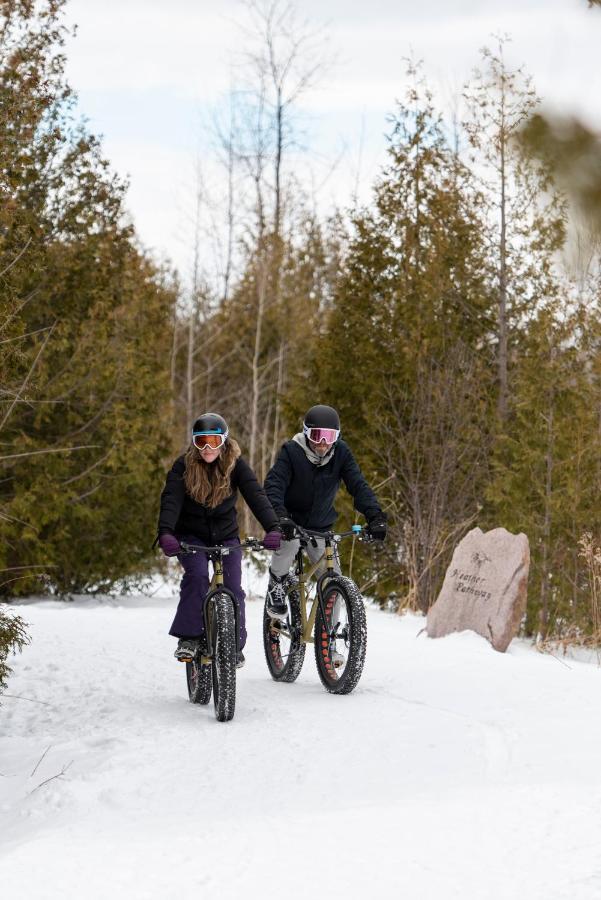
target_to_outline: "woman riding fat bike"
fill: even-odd
[[[192,662],[205,632],[204,604],[209,588],[208,558],[206,553],[182,553],[181,542],[199,547],[220,545],[232,549],[223,558],[223,583],[237,600],[239,612],[239,636],[238,667],[244,664],[243,650],[246,640],[244,592],[241,585],[241,552],[236,510],[238,490],[266,532],[262,545],[269,550],[278,550],[281,538],[278,518],[251,468],[242,457],[237,442],[230,436],[227,424],[223,417],[215,413],[204,413],[194,422],[190,444],[185,454],[176,460],[168,474],[161,496],[157,541],[166,556],[177,556],[184,570],[180,586],[180,598],[175,617],[169,633],[179,639],[174,655],[179,661]]]
[[[240,606],[233,592],[224,585],[224,561],[231,553],[239,553],[241,549],[218,545],[211,547],[181,541],[181,550],[183,557],[203,553],[213,565],[213,577],[204,601],[204,633],[191,660],[186,660],[186,676],[189,700],[193,703],[207,705],[213,692],[215,714],[218,721],[230,721],[234,716],[236,700],[236,660],[240,645]],[[253,538],[248,538],[238,548],[257,550],[263,549],[263,544]]]

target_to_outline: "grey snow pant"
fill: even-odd
[[[283,540],[279,550],[274,552],[271,559],[270,569],[273,574],[280,578],[287,574],[294,561],[294,558],[299,549],[300,543],[298,539],[294,539],[289,541]],[[321,538],[316,538],[317,544],[317,548],[310,544],[304,549],[309,557],[311,563],[315,563],[323,555],[325,548],[325,540]],[[334,546],[335,557],[334,562],[334,569],[339,573],[341,572],[338,557],[337,548]],[[318,569],[316,574],[321,574],[325,567],[325,559]]]

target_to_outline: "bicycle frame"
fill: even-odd
[[[224,586],[223,567],[223,557],[233,551],[245,549],[261,549],[259,543],[254,538],[250,538],[244,543],[234,547],[219,547],[211,548],[199,547],[194,551],[194,545],[182,544],[186,552],[206,552],[207,558],[213,565],[213,572],[204,604],[205,637],[207,645],[207,652],[200,657],[203,665],[212,663],[214,649],[212,645],[212,635],[213,601],[216,595],[225,593],[231,598],[234,606],[236,651],[240,652],[240,609],[238,600],[232,591]]]
[[[234,606],[235,622],[236,652],[240,652],[240,613],[238,600],[230,589],[224,586],[223,569],[223,553],[208,553],[207,557],[213,564],[213,572],[204,604],[205,637],[207,645],[207,654],[201,657],[202,664],[207,664],[212,662],[213,655],[212,636],[213,602],[215,596],[224,593],[231,597]]]
[[[299,590],[301,621],[301,634],[300,638],[303,643],[314,643],[313,633],[318,606],[321,611],[323,621],[326,621],[325,610],[323,599],[323,590],[324,582],[338,573],[334,568],[334,549],[331,539],[326,538],[326,544],[324,552],[318,560],[305,573],[302,542],[296,557],[296,570],[298,578],[298,588],[295,584],[291,589]],[[315,595],[312,599],[306,585],[321,565],[324,558],[326,562],[326,570],[317,578]],[[308,613],[308,603],[312,604]]]
[[[310,541],[311,537],[300,536],[301,544],[295,558],[296,562],[296,573],[298,580],[287,589],[287,593],[298,589],[300,601],[301,627],[300,641],[305,644],[314,643],[313,631],[318,607],[322,613],[322,621],[326,621],[326,615],[323,596],[323,590],[326,582],[339,574],[334,567],[335,556],[334,545],[335,539],[327,533],[318,535],[326,540],[324,552],[308,571],[305,571],[304,564],[303,550]],[[325,559],[326,565],[325,571],[317,578],[315,595],[312,599],[306,585]],[[288,635],[288,629],[274,619],[272,628]],[[312,604],[308,613],[308,603]]]

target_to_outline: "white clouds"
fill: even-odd
[[[333,44],[342,48],[340,65],[334,67],[327,85],[307,98],[307,104],[319,112],[330,107],[356,109],[358,105],[391,108],[404,83],[404,57],[422,58],[434,88],[452,84],[461,85],[478,61],[480,47],[493,41],[492,35],[508,33],[512,39],[505,51],[510,64],[524,64],[534,77],[539,91],[550,98],[558,98],[563,102],[570,99],[588,109],[591,117],[601,117],[601,111],[595,95],[601,87],[601,74],[596,63],[601,39],[601,17],[592,23],[585,10],[560,8],[542,11],[530,7],[492,12],[493,3],[477,3],[480,11],[471,16],[449,14],[457,4],[447,3],[444,17],[437,20],[422,19],[401,23],[398,19],[391,23],[375,20],[363,26],[356,22],[332,23]],[[584,98],[582,88],[585,81],[589,87]]]
[[[217,10],[233,5],[202,2],[147,0],[70,0],[68,10],[69,20],[78,24],[78,36],[68,49],[70,79],[78,90],[133,91],[169,87],[177,93],[190,97],[216,95],[228,85],[227,65],[224,66],[224,53],[231,39],[232,23]]]
[[[510,63],[527,65],[539,93],[553,106],[571,109],[600,124],[601,71],[597,61],[601,44],[601,14],[588,10],[582,0],[420,0],[298,0],[299,13],[317,23],[326,23],[335,60],[320,85],[302,99],[303,122],[314,135],[312,146],[323,160],[333,160],[343,144],[350,148],[324,191],[348,203],[356,171],[362,115],[365,121],[362,177],[370,180],[385,148],[386,114],[394,111],[395,101],[404,91],[406,55],[424,59],[426,73],[439,103],[448,107],[478,60],[478,50],[494,33],[509,32],[513,39],[506,52]],[[184,268],[188,257],[182,237],[187,229],[180,210],[191,180],[192,162],[200,142],[199,125],[228,89],[232,67],[248,44],[236,22],[244,13],[239,0],[69,0],[68,19],[79,24],[79,35],[68,47],[68,76],[80,96],[81,111],[90,117],[92,129],[104,134],[106,151],[117,169],[132,176],[129,202],[142,239],[159,252],[167,252]],[[314,181],[322,178],[328,164],[324,162]]]

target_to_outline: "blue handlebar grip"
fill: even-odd
[[[362,525],[358,524],[356,524],[351,526],[351,528],[352,532],[357,533],[361,533],[362,529]]]

